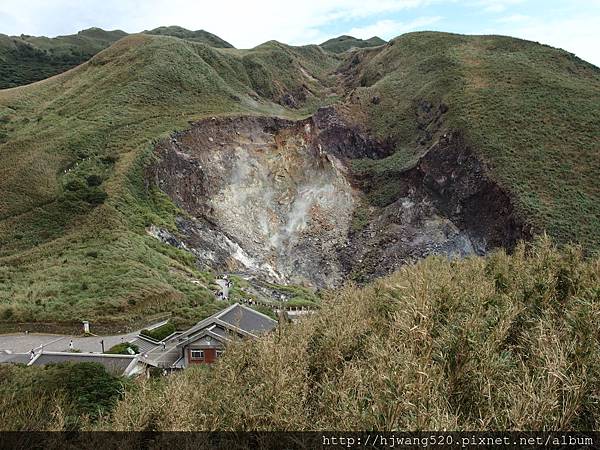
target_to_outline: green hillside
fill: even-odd
[[[145,34],[171,36],[202,43],[215,47],[222,48],[233,48],[233,46],[217,36],[213,34],[203,30],[192,31],[178,26],[170,26],[166,27],[161,27],[148,31],[144,31]]]
[[[385,193],[395,189],[394,174],[416,161],[444,132],[459,130],[487,163],[495,180],[512,194],[517,207],[537,231],[547,230],[558,242],[578,241],[588,250],[600,249],[600,185],[596,182],[600,169],[600,69],[567,52],[532,42],[501,36],[466,36],[442,33],[422,32],[403,35],[378,48],[361,50],[348,56],[342,72],[352,92],[351,108],[366,111],[368,123],[379,136],[394,136],[398,151],[389,159],[363,165],[379,177],[378,191]],[[441,123],[415,120],[416,115],[426,116],[429,104],[433,117],[442,104],[448,107]]]
[[[38,81],[63,72],[82,63],[127,34],[121,30],[105,31],[98,28],[92,28],[73,35],[61,36],[54,38],[27,36],[11,37],[0,34],[0,89],[8,88]]]
[[[338,37],[330,39],[320,44],[319,46],[328,51],[335,53],[341,53],[351,49],[352,48],[374,47],[382,45],[387,42],[376,36],[366,40],[355,38],[351,36],[343,35]]]
[[[167,36],[130,35],[72,71],[32,85],[0,92],[0,161],[0,320],[17,321],[51,320],[57,322],[90,318],[121,323],[172,310],[190,322],[215,308],[208,275],[195,270],[192,255],[159,243],[144,231],[151,223],[174,229],[174,207],[160,192],[144,187],[143,168],[149,160],[154,139],[187,127],[189,121],[212,115],[243,113],[301,116],[315,109],[321,98],[311,94],[293,110],[276,103],[286,91],[295,92],[305,85],[314,93],[324,96],[326,87],[319,81],[335,62],[317,47],[295,48],[272,42],[246,52],[233,49],[220,49]]]
[[[53,38],[22,35],[18,36],[8,36],[0,34],[0,89],[8,88],[28,84],[56,75],[83,63],[127,34],[121,30],[107,31],[98,28],[91,28],[72,35],[60,36]],[[231,44],[204,30],[192,31],[180,27],[172,26],[157,28],[143,33],[155,35],[172,36],[221,48],[232,48]]]
[[[162,244],[145,233],[151,223],[174,230],[175,207],[162,193],[144,183],[144,168],[151,160],[152,143],[200,118],[243,113],[299,118],[312,113],[320,106],[340,100],[340,108],[363,119],[376,135],[392,138],[397,151],[387,159],[356,161],[356,169],[376,176],[371,199],[375,205],[383,204],[397,192],[397,175],[417,159],[444,132],[459,129],[490,166],[491,174],[513,197],[522,215],[540,231],[545,230],[560,243],[576,241],[592,252],[600,247],[600,194],[598,184],[600,141],[600,70],[563,51],[530,42],[495,36],[463,36],[440,33],[412,33],[395,39],[381,47],[358,50],[341,57],[315,46],[293,47],[271,41],[250,50],[215,47],[173,37],[142,34],[126,37],[73,70],[42,82],[0,92],[0,322],[37,321],[69,322],[85,318],[118,326],[169,311],[190,321],[214,309],[209,275],[196,270],[192,255]],[[436,112],[443,102],[447,111],[437,126],[419,120],[424,108]]]

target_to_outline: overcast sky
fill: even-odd
[[[0,33],[12,35],[24,34],[53,36],[72,33],[93,26],[109,29],[121,29],[131,33],[166,25],[179,25],[189,29],[204,29],[216,34],[239,48],[248,48],[272,39],[295,45],[317,43],[341,34],[349,34],[363,39],[376,35],[388,39],[410,31],[423,30],[434,30],[473,34],[504,34],[541,42],[572,52],[600,67],[600,0],[298,0],[293,2],[278,0],[0,0]]]

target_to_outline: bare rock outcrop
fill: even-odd
[[[357,126],[351,125],[332,108],[321,109],[311,118],[293,121],[278,118],[249,116],[207,119],[192,124],[191,128],[159,143],[156,148],[158,163],[151,168],[148,177],[188,215],[178,218],[179,236],[176,245],[193,252],[200,266],[252,275],[273,282],[302,284],[317,287],[333,287],[350,278],[362,281],[391,272],[401,265],[432,254],[443,254],[452,257],[483,253],[496,246],[511,248],[525,233],[523,224],[514,212],[509,195],[490,178],[486,167],[459,132],[441,133],[441,118],[445,111],[444,107],[424,103],[420,108],[425,142],[432,144],[413,167],[396,175],[396,196],[389,204],[365,208],[365,187],[376,180],[355,180],[347,162],[359,158],[379,159],[391,155],[393,143],[374,139]],[[359,230],[353,224],[358,210],[367,211],[367,216]],[[153,235],[172,245],[175,238],[153,229]]]

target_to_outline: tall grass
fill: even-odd
[[[320,313],[293,325],[284,325],[266,338],[233,345],[215,367],[191,369],[170,378],[163,386],[144,381],[135,393],[127,394],[118,404],[111,419],[99,423],[98,428],[124,430],[247,430],[376,429],[399,430],[503,430],[598,429],[600,422],[600,259],[583,260],[580,249],[572,247],[559,251],[545,238],[532,245],[520,245],[511,256],[502,252],[460,260],[431,257],[364,288],[350,286],[326,298]]]

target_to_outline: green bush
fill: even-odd
[[[140,334],[144,336],[148,337],[157,341],[162,341],[162,340],[176,331],[176,326],[170,321],[165,324],[161,326],[151,330],[146,329],[142,330]]]
[[[74,180],[69,180],[65,185],[65,189],[69,191],[76,192],[85,190],[86,188],[85,184],[80,180],[78,179],[72,179]]]
[[[263,305],[259,305],[253,308],[255,309],[255,310],[275,320],[277,320],[277,316],[273,309]]]
[[[14,311],[11,307],[7,307],[2,311],[1,316],[2,320],[10,320],[14,315]]]
[[[124,385],[121,379],[107,372],[103,366],[97,363],[74,363],[68,362],[40,367],[36,366],[29,367],[12,365],[0,365],[0,429],[5,430],[23,430],[32,431],[49,429],[64,430],[77,430],[89,420],[94,421],[102,415],[110,412],[124,391]]]
[[[99,186],[102,184],[102,177],[98,176],[100,175],[91,175],[86,178],[87,185],[90,187],[94,187]]]
[[[128,350],[129,349],[133,350],[137,355],[139,352],[139,348],[137,345],[130,343],[126,342],[124,343],[120,343],[112,347],[107,351],[104,353],[111,354],[123,354],[127,355],[130,354]]]
[[[98,205],[104,203],[107,197],[106,192],[96,186],[90,185],[81,181],[80,179],[71,179],[65,185],[65,199],[72,201],[84,201],[92,205]]]
[[[108,196],[107,193],[100,189],[95,187],[87,189],[83,196],[84,200],[92,205],[99,205],[104,203]]]

